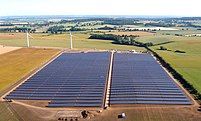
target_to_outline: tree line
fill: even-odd
[[[112,40],[114,44],[130,45],[136,46],[140,47],[153,46],[153,43],[149,42],[150,43],[143,43],[136,40],[137,39],[135,38],[140,36],[131,35],[127,36],[129,35],[122,35],[106,34],[94,34],[90,35],[89,39],[97,39],[108,40]]]
[[[32,33],[36,32],[36,29],[32,29],[27,27],[14,27],[12,28],[1,28],[0,31],[3,32],[27,32],[27,30]]]

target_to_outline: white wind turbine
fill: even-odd
[[[28,47],[30,47],[30,42],[29,37],[33,38],[29,33],[27,28],[26,34],[27,46]]]
[[[73,43],[72,36],[73,36],[70,30],[70,49],[73,49]]]

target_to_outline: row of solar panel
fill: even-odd
[[[50,107],[101,107],[101,104],[99,103],[94,103],[96,104],[91,103],[87,104],[89,103],[64,103],[66,104],[61,103],[57,104],[55,103],[51,103],[47,106]]]
[[[120,104],[118,105],[125,104],[155,104],[160,105],[161,104],[165,105],[165,104],[180,105],[188,105],[192,104],[188,101],[183,102],[177,101],[146,101],[141,100],[137,101],[114,101],[110,104],[112,105],[116,105]]]

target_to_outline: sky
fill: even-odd
[[[35,15],[139,15],[160,16],[201,16],[201,0],[0,0],[0,16],[12,16]]]

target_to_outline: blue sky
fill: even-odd
[[[0,16],[26,15],[149,15],[178,16],[201,16],[201,1],[199,0],[0,0]]]

